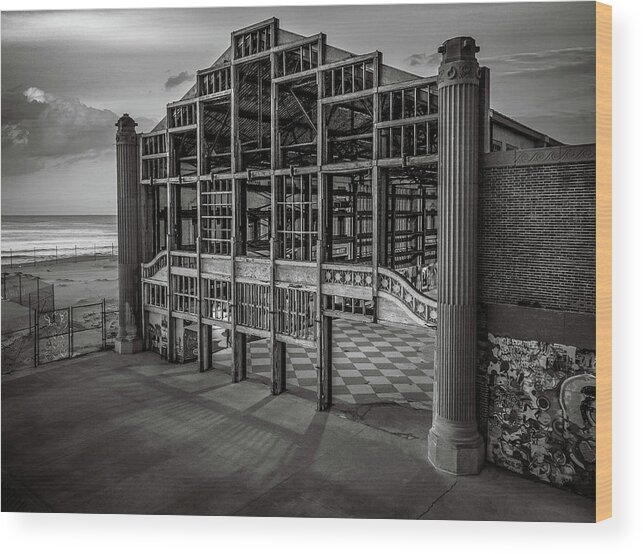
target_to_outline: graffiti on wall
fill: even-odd
[[[487,459],[502,467],[562,487],[568,488],[587,496],[595,497],[596,417],[596,361],[594,352],[564,345],[499,337],[489,334],[487,351],[483,361],[489,386]]]
[[[164,357],[167,357],[168,333],[168,325],[166,316],[153,313],[149,313],[148,334],[149,347],[151,350],[160,354]]]
[[[196,330],[192,328],[184,327],[184,338],[183,342],[184,344],[183,361],[192,361],[198,359],[198,334]]]

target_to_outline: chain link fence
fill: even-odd
[[[32,310],[41,311],[50,311],[55,309],[55,294],[54,285],[43,280],[39,277],[23,273],[10,273],[3,272],[0,287],[2,295],[2,299],[19,304]]]
[[[14,274],[2,273],[1,291],[2,299],[28,308],[28,319],[25,314],[17,315],[12,328],[7,329],[3,327],[1,336],[2,374],[11,373],[22,368],[33,367],[62,359],[72,358],[89,353],[113,348],[118,328],[118,310],[107,306],[105,299],[100,302],[56,309],[54,285],[34,276],[22,273]]]
[[[113,349],[118,327],[118,310],[109,310],[104,300],[99,303],[71,306],[67,308],[37,313],[37,323],[35,327],[34,362],[35,366],[63,359],[71,358],[97,351]]]
[[[35,332],[32,327],[20,329],[3,330],[1,336],[1,360],[2,374],[7,374],[12,373],[18,370],[35,366]]]

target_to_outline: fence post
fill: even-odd
[[[33,261],[34,267],[36,264],[36,248],[34,245],[33,252]]]
[[[6,289],[6,283],[8,275],[6,272],[2,274],[3,280],[3,297],[6,301],[8,298],[7,299]]]
[[[19,304],[22,305],[22,281],[21,277],[22,277],[21,273],[18,273],[19,281]]]
[[[55,247],[55,263],[57,264],[58,257],[57,252],[57,244]]]
[[[105,298],[102,299],[101,307],[102,315],[101,319],[102,325],[102,349],[106,351],[106,307]]]
[[[52,283],[50,286],[51,288],[52,306],[52,311],[55,310],[55,287]]]
[[[13,262],[12,257],[13,259],[12,252],[12,248],[10,248],[10,267],[14,266],[13,265]]]
[[[68,308],[68,357],[72,359],[73,341],[73,309],[70,305]]]
[[[39,363],[39,313],[37,310],[35,314],[34,331],[34,367],[37,367]]]
[[[31,334],[32,318],[31,299],[31,294],[30,292],[28,296],[29,304],[29,334]]]
[[[40,277],[36,277],[37,285],[37,302],[38,310],[40,310]]]

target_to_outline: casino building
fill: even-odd
[[[136,134],[135,121],[126,114],[117,123],[119,235],[120,325],[116,348],[122,354],[152,349],[171,361],[197,361],[201,372],[212,368],[214,335],[222,330],[231,348],[230,373],[235,382],[247,378],[250,341],[263,340],[269,356],[269,382],[274,395],[286,390],[288,348],[312,349],[318,410],[327,410],[333,402],[333,331],[344,324],[356,329],[385,325],[402,335],[411,329],[435,344],[435,372],[432,378],[433,419],[429,435],[429,458],[436,467],[457,474],[478,473],[486,460],[558,485],[580,488],[591,479],[592,432],[586,415],[595,367],[591,327],[595,311],[591,207],[595,194],[593,145],[567,146],[490,108],[490,69],[478,66],[476,40],[466,36],[444,41],[438,76],[419,76],[385,65],[380,51],[356,55],[327,44],[325,33],[304,37],[284,30],[275,18],[232,32],[230,47],[209,67],[197,72],[194,84],[183,97],[167,105],[164,117],[150,133]],[[506,412],[506,396],[522,398],[513,409],[521,422]],[[585,406],[583,414],[559,400],[564,386],[570,389],[565,401]],[[564,414],[561,429],[554,426],[561,414],[573,412],[577,420],[574,428]],[[554,434],[568,436],[559,449]],[[563,223],[573,210],[574,225]],[[551,378],[543,386],[542,372]]]

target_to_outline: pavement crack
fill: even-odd
[[[428,514],[437,503],[444,497],[453,490],[458,481],[457,480],[453,482],[453,483],[449,488],[437,497],[423,513],[419,515],[417,519],[421,519]]]
[[[370,421],[366,418],[370,413],[372,409],[376,408],[396,406],[395,404],[385,403],[372,403],[374,404],[361,405],[351,408],[341,408],[336,412],[339,417],[363,424],[367,427],[378,430],[396,437],[408,440],[417,440],[421,438],[413,433],[393,430],[387,427],[382,422],[374,421]]]

